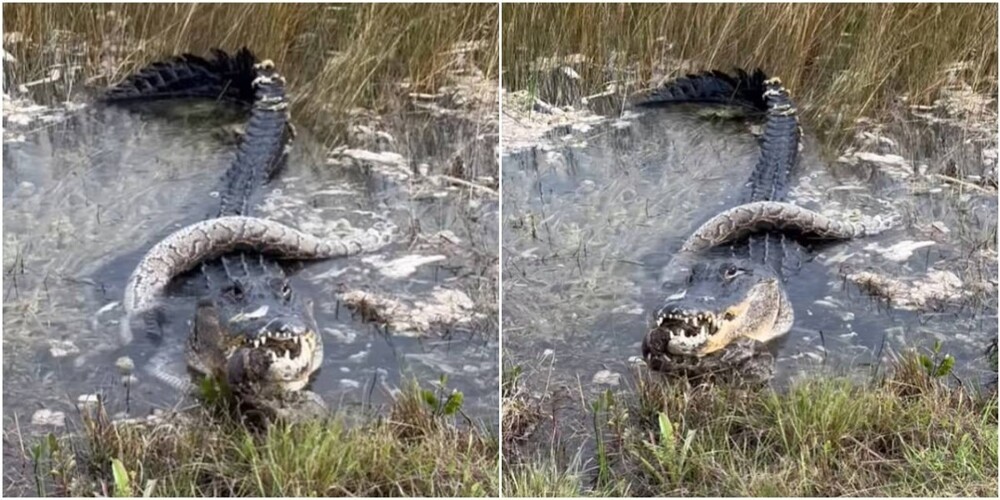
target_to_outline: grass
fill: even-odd
[[[248,45],[258,57],[272,59],[288,81],[296,119],[310,126],[338,133],[337,125],[352,108],[361,107],[376,109],[390,105],[409,92],[433,92],[449,80],[454,62],[452,54],[460,44],[480,43],[467,57],[489,81],[497,77],[497,6],[488,4],[404,5],[254,4],[4,4],[5,49],[19,62],[8,68],[6,84],[34,81],[49,76],[54,67],[64,75],[53,89],[51,99],[63,99],[82,83],[97,88],[115,82],[153,60],[181,52],[203,54],[214,47],[232,50]],[[79,71],[75,79],[65,76],[72,71]],[[16,44],[10,33],[18,32]]]
[[[791,89],[811,126],[836,138],[851,134],[856,117],[878,117],[887,112],[894,101],[905,94],[912,103],[930,103],[947,80],[944,69],[960,61],[968,64],[960,76],[978,92],[997,93],[997,6],[993,4],[883,4],[681,5],[596,4],[584,5],[508,4],[503,6],[503,81],[508,90],[531,90],[539,87],[538,62],[544,59],[554,60],[576,54],[584,55],[584,63],[575,65],[585,95],[601,92],[609,81],[631,81],[631,86],[619,86],[619,92],[631,93],[679,73],[710,68],[761,67],[781,79]]]
[[[643,371],[637,375],[634,390],[603,394],[599,433],[604,433],[603,453],[599,445],[590,469],[560,470],[548,461],[516,462],[505,457],[505,493],[511,496],[573,495],[580,492],[596,496],[840,496],[992,496],[997,491],[997,397],[995,391],[986,394],[948,385],[913,354],[898,358],[889,374],[865,384],[841,378],[812,378],[795,383],[786,391],[718,386],[684,387]]]
[[[425,392],[413,385],[399,396],[387,417],[352,427],[343,412],[325,421],[273,425],[262,431],[256,432],[208,407],[194,410],[181,419],[150,425],[125,425],[113,423],[103,407],[83,412],[83,431],[78,435],[46,436],[33,445],[30,452],[36,476],[38,495],[95,496],[244,496],[267,497],[315,496],[496,496],[498,492],[498,441],[478,427],[458,425],[453,419],[425,402]]]

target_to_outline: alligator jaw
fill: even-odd
[[[722,323],[713,312],[694,312],[673,310],[668,312],[663,312],[658,316],[656,328],[668,337],[668,350],[673,354],[692,354],[698,352],[699,348],[708,343],[710,338],[718,334]]]
[[[243,376],[282,387],[285,391],[298,391],[308,384],[310,377],[319,367],[322,357],[322,346],[315,331],[311,329],[305,332],[296,334],[277,332],[269,332],[252,339],[244,339],[241,350],[252,349],[266,354],[265,364],[252,373],[244,373]],[[233,354],[238,354],[240,349]]]
[[[777,279],[767,278],[758,281],[751,286],[730,306],[716,310],[709,310],[698,307],[683,307],[668,304],[657,314],[654,327],[648,332],[643,344],[644,355],[670,355],[702,357],[724,348],[737,339],[744,337],[766,342],[787,332],[792,324],[793,314],[784,291]],[[702,304],[707,301],[688,293],[683,295],[686,304]]]

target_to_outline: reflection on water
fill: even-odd
[[[502,159],[504,216],[503,319],[505,362],[536,369],[547,385],[556,382],[590,391],[602,389],[594,377],[605,370],[625,374],[638,355],[650,315],[663,297],[657,277],[692,229],[722,209],[734,205],[757,157],[758,145],[744,122],[701,119],[681,109],[646,113],[628,123],[558,129],[539,146],[510,153]],[[801,374],[828,371],[866,375],[890,353],[908,347],[929,347],[937,340],[944,340],[943,351],[956,356],[962,377],[989,371],[982,359],[983,348],[997,336],[995,256],[983,266],[970,263],[978,245],[995,238],[997,219],[995,195],[940,190],[928,194],[872,168],[831,165],[817,156],[818,145],[807,141],[792,183],[791,201],[823,212],[877,214],[903,213],[905,226],[876,237],[830,245],[817,250],[785,284],[797,313],[794,329],[772,346],[777,358],[777,381],[779,385]],[[984,291],[921,313],[888,307],[841,278],[850,270],[869,270],[893,277],[921,276],[933,269],[950,269],[968,286],[983,285]],[[932,222],[950,231],[951,236],[933,241],[899,262],[884,250],[897,242],[930,240],[925,230]],[[941,151],[923,151],[921,160],[933,165]]]
[[[168,334],[160,344],[143,337],[121,347],[116,335],[123,284],[144,251],[172,230],[217,212],[219,179],[236,152],[232,137],[222,126],[246,121],[242,112],[209,103],[173,103],[146,105],[139,109],[90,107],[58,123],[23,131],[24,141],[4,144],[4,415],[28,419],[35,409],[47,408],[71,414],[78,396],[104,390],[114,410],[129,409],[134,416],[177,403],[182,395],[143,370],[153,357],[166,352],[175,373],[185,376],[182,350],[196,301],[189,293],[198,276],[180,278],[165,303],[168,313]],[[421,266],[408,276],[386,276],[363,257],[289,264],[294,288],[314,300],[316,317],[324,336],[326,359],[312,388],[331,405],[385,404],[391,391],[412,375],[425,384],[447,374],[449,387],[465,392],[465,412],[495,421],[497,402],[497,337],[494,319],[478,320],[421,338],[391,336],[356,317],[335,298],[341,290],[356,289],[404,300],[419,300],[439,286],[471,292],[483,287],[471,263],[459,255],[402,241],[382,250],[386,261],[414,253],[446,254],[446,259]],[[361,228],[384,216],[393,220],[405,236],[411,227],[428,236],[446,230],[458,241],[497,246],[496,202],[470,203],[455,194],[418,200],[409,195],[406,185],[361,168],[326,165],[324,150],[305,134],[298,137],[287,169],[266,189],[258,213],[320,235],[342,217]],[[491,142],[477,137],[472,124],[440,124],[416,116],[399,120],[419,123],[426,137],[451,137],[430,145],[401,138],[400,153],[418,153],[413,162],[444,163],[456,150],[465,148],[472,169],[493,171]],[[134,360],[138,382],[126,395],[115,361],[124,355]]]

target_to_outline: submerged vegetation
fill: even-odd
[[[289,82],[293,117],[305,124],[340,133],[336,126],[343,114],[356,107],[380,108],[412,92],[434,92],[449,79],[455,63],[454,51],[469,51],[466,59],[482,72],[484,79],[495,81],[497,69],[497,6],[493,4],[416,5],[242,4],[4,4],[4,48],[17,62],[7,68],[5,85],[45,79],[58,72],[59,78],[49,86],[53,99],[63,99],[82,84],[99,88],[119,80],[152,60],[183,52],[203,54],[215,46],[231,51],[247,45],[261,58],[272,59]]]
[[[515,448],[505,449],[504,487],[508,496],[534,496],[590,494],[600,496],[837,496],[991,496],[997,490],[997,395],[946,385],[946,378],[927,370],[920,357],[912,353],[897,360],[888,374],[865,384],[843,378],[801,380],[786,390],[710,386],[692,387],[669,382],[644,370],[636,374],[634,390],[605,393],[594,406],[596,451],[592,460],[583,464],[556,465],[551,458],[541,457],[520,461]],[[518,408],[532,405],[505,403],[505,408]]]
[[[631,94],[683,72],[738,66],[765,68],[770,74],[781,77],[813,126],[835,137],[852,132],[857,117],[876,117],[888,111],[893,102],[905,95],[912,103],[928,104],[947,81],[945,70],[957,63],[964,63],[961,76],[976,92],[997,93],[997,6],[993,4],[882,4],[682,5],[595,4],[585,5],[508,4],[503,6],[503,84],[510,90],[535,89],[539,65],[570,61],[587,95],[602,92],[614,81],[617,93]]]
[[[457,409],[443,412],[427,398],[432,392],[422,391],[414,384],[400,394],[386,416],[357,425],[346,411],[327,420],[273,425],[263,430],[251,430],[212,404],[189,412],[127,422],[114,422],[102,405],[81,410],[83,427],[79,435],[48,436],[33,443],[22,443],[37,495],[79,496],[245,496],[266,497],[321,496],[497,496],[499,445],[488,431],[456,422]],[[8,435],[8,445],[17,443]]]

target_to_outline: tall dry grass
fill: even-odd
[[[581,72],[583,84],[593,91],[602,90],[605,82],[633,70],[641,82],[649,82],[657,72],[677,70],[679,61],[690,61],[696,69],[743,67],[761,67],[781,79],[792,89],[810,121],[835,134],[852,125],[858,116],[878,116],[899,96],[907,94],[912,102],[929,101],[946,81],[945,68],[959,61],[969,64],[961,76],[977,91],[997,92],[997,4],[813,4],[749,5],[730,4],[602,5],[505,4],[503,8],[503,76],[507,89],[531,89],[535,76],[530,67],[537,58],[581,54],[588,58]]]
[[[338,113],[357,106],[380,107],[401,93],[399,82],[410,81],[409,91],[432,91],[445,82],[453,58],[447,53],[462,42],[479,41],[483,44],[469,56],[487,78],[495,78],[498,61],[497,45],[498,7],[490,4],[394,5],[254,4],[4,4],[4,47],[18,62],[7,69],[8,85],[14,77],[20,83],[44,78],[58,64],[63,73],[63,94],[83,82],[96,87],[111,83],[155,59],[182,52],[202,54],[214,46],[232,50],[248,45],[259,57],[273,59],[289,81],[297,118],[311,123],[320,114]],[[72,66],[80,66],[78,78],[68,80],[65,76]]]

